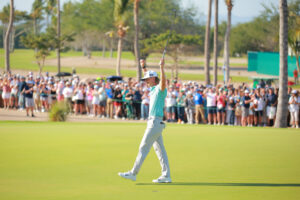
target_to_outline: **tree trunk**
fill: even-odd
[[[179,48],[178,46],[175,50],[175,55],[174,59],[175,67],[175,79],[178,80],[178,73],[179,75],[178,66],[178,58]]]
[[[215,12],[214,29],[214,84],[216,87],[218,80],[218,0],[215,0]]]
[[[297,68],[298,70],[298,74],[300,71],[299,58],[299,56],[297,55],[295,55]]]
[[[139,1],[141,0],[135,0],[134,3],[134,22],[135,28],[134,45],[134,49],[136,65],[137,81],[140,81],[141,79],[141,68],[139,60],[140,60],[139,40],[138,35],[139,37],[139,22],[138,18],[139,8]]]
[[[33,30],[34,28],[33,32],[34,30],[34,35],[37,36],[37,18],[34,18],[34,22],[33,20],[34,23]],[[36,49],[35,47],[35,53],[39,52],[38,51],[37,47]]]
[[[60,17],[60,0],[57,0],[57,35],[58,41],[57,56],[57,61],[58,73],[62,72],[61,71],[61,67],[60,52],[60,42],[61,30],[59,29],[61,29],[60,25],[61,27],[60,22],[61,18]]]
[[[13,53],[14,52],[15,38],[15,29],[13,25],[12,30],[10,36],[9,43],[9,47],[10,53]]]
[[[205,84],[210,84],[210,30],[211,14],[212,0],[209,0],[208,11],[207,21],[206,26],[205,45],[205,50],[204,48],[205,56],[205,69],[204,67],[205,73]]]
[[[102,49],[102,56],[104,59],[106,50],[105,42],[105,38],[103,38]]]
[[[280,3],[279,8],[280,24],[279,37],[280,59],[279,83],[279,92],[277,109],[275,125],[276,128],[282,128],[287,127],[288,101],[287,87],[288,77],[288,68],[287,64],[288,50],[288,13],[287,0],[279,0]]]
[[[10,57],[9,44],[9,40],[11,32],[13,26],[14,14],[14,0],[10,0],[10,14],[8,27],[6,32],[4,44],[5,52],[5,69],[6,73],[10,72]]]
[[[230,7],[229,9],[228,7],[227,24],[227,29],[225,34],[224,45],[224,65],[226,70],[225,75],[225,84],[227,84],[229,80],[230,72],[230,63],[229,59],[230,55],[229,42],[230,38],[231,24],[231,13],[232,7]]]
[[[113,56],[113,38],[111,38],[111,39],[110,43],[111,41],[110,48],[110,58],[114,57]]]
[[[120,68],[121,64],[121,58],[122,50],[122,46],[123,38],[121,37],[119,37],[118,46],[117,59],[116,74],[118,76],[122,75],[121,74]]]

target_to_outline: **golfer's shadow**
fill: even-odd
[[[156,185],[173,186],[226,186],[251,187],[300,187],[300,183],[220,183],[202,182],[175,182],[171,183],[159,183],[161,184],[155,183],[138,183],[135,185]]]

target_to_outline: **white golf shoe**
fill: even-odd
[[[160,176],[162,177],[157,178],[159,179],[155,179],[151,182],[156,183],[171,183],[172,181],[170,177]]]
[[[134,181],[136,181],[136,175],[132,174],[132,172],[126,172],[122,173],[120,172],[117,174],[123,178],[128,179]]]

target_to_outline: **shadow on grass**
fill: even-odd
[[[177,186],[239,186],[244,187],[242,186],[251,187],[300,187],[300,183],[218,183],[200,182],[175,182],[171,183],[159,183],[161,184],[155,183],[138,183],[135,185],[154,185]]]

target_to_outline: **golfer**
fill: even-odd
[[[131,171],[123,173],[118,173],[121,177],[135,181],[138,173],[146,157],[150,150],[152,145],[157,155],[161,165],[162,169],[162,175],[157,179],[153,180],[153,182],[158,183],[170,183],[171,181],[169,164],[167,154],[163,143],[162,132],[165,127],[163,120],[163,111],[165,99],[167,94],[166,85],[166,79],[164,71],[164,61],[163,58],[160,62],[160,80],[159,80],[157,73],[153,71],[148,71],[143,64],[144,74],[143,81],[144,79],[151,88],[150,95],[150,101],[149,116],[147,124],[147,128],[142,139],[137,157],[133,167]]]

